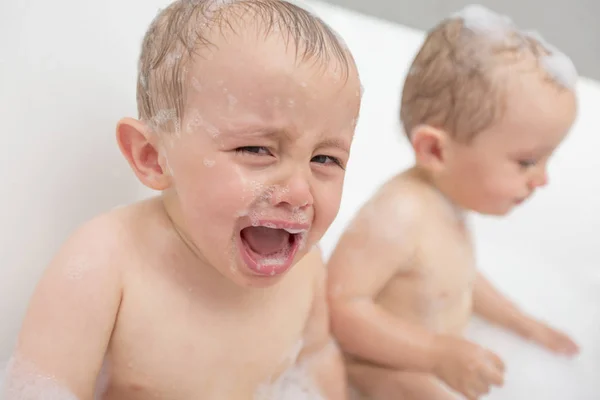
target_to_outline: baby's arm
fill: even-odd
[[[328,305],[326,299],[326,270],[319,250],[314,250],[305,257],[317,267],[317,278],[315,284],[315,293],[313,307],[306,328],[304,338],[304,345],[298,361],[308,367],[311,376],[316,382],[324,398],[328,400],[344,400],[348,399],[347,390],[345,367],[339,350],[330,332],[329,315]]]
[[[416,246],[417,226],[407,219],[404,224],[397,224],[394,229],[388,229],[392,224],[393,214],[378,221],[370,220],[369,217],[360,216],[341,238],[328,263],[329,277],[328,281],[332,326],[333,331],[345,352],[369,362],[395,369],[423,372],[431,372],[434,367],[433,351],[435,338],[434,334],[423,328],[392,316],[375,303],[374,299],[386,284],[398,273],[409,273],[412,267],[411,262]],[[386,236],[393,233],[397,231],[397,236]],[[385,211],[380,209],[381,214],[385,215]]]
[[[82,228],[66,243],[45,271],[31,299],[19,336],[12,367],[7,374],[5,389],[9,389],[6,400],[18,400],[24,398],[40,400],[65,392],[60,397],[51,398],[89,400],[93,399],[96,381],[111,334],[121,299],[121,286],[118,265],[113,261],[110,243],[115,242],[115,232],[111,230],[110,224],[103,221],[93,221]],[[26,387],[19,387],[23,382],[27,382]]]
[[[330,299],[332,330],[344,351],[369,364],[375,364],[388,369],[433,374],[469,399],[475,399],[488,391],[491,384],[500,385],[503,381],[504,366],[499,357],[487,350],[458,336],[439,335],[421,326],[394,316],[375,303],[375,298],[396,274],[414,274],[414,259],[418,245],[420,226],[418,206],[410,208],[410,214],[396,219],[398,202],[392,207],[378,206],[371,216],[361,217],[344,234],[329,262],[328,290]]]
[[[491,322],[510,330],[525,338],[536,342],[555,352],[571,355],[578,353],[578,346],[565,334],[555,330],[544,323],[533,318],[522,311],[506,297],[497,290],[481,272],[478,272],[475,283],[474,292],[474,312]]]

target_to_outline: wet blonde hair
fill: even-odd
[[[446,131],[450,136],[461,142],[468,143],[480,132],[490,127],[501,119],[506,108],[506,100],[507,74],[499,73],[503,67],[527,59],[535,60],[529,71],[541,71],[540,64],[543,57],[549,55],[550,51],[540,37],[532,33],[522,33],[507,22],[508,29],[502,37],[490,38],[490,36],[469,28],[461,18],[448,18],[432,29],[427,35],[413,62],[405,80],[401,100],[400,118],[406,135],[410,138],[414,129],[422,124]],[[557,78],[546,72],[543,76],[560,88],[564,89]]]
[[[343,70],[342,74],[347,74],[353,61],[343,42],[327,24],[310,12],[288,2],[279,0],[177,0],[159,13],[148,28],[143,40],[139,64],[137,87],[137,102],[139,118],[158,130],[178,130],[184,115],[186,94],[191,82],[185,73],[196,58],[200,58],[205,50],[213,50],[217,47],[211,41],[211,37],[225,31],[236,33],[236,29],[245,27],[243,20],[248,18],[260,28],[265,36],[278,32],[289,45],[290,39],[296,49],[297,58],[302,61],[313,60],[327,64],[332,58],[338,60]]]

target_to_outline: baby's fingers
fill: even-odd
[[[504,368],[498,368],[497,363],[490,363],[485,364],[480,373],[480,379],[490,385],[498,386],[502,386],[504,383]]]

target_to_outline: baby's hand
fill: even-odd
[[[579,353],[579,347],[569,336],[541,322],[534,321],[528,332],[527,337],[531,340],[537,343],[551,351],[569,356],[573,356]]]
[[[436,340],[434,354],[435,365],[434,374],[452,388],[465,396],[468,400],[476,400],[489,392],[491,385],[500,386],[504,383],[504,362],[495,354],[473,343],[459,337],[440,335]]]

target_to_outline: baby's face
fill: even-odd
[[[188,70],[190,86],[180,137],[166,147],[166,155],[173,178],[173,186],[184,225],[184,233],[207,263],[215,267],[225,276],[243,286],[267,286],[274,283],[321,238],[338,213],[345,171],[360,105],[360,84],[356,71],[351,67],[348,79],[331,65],[325,66],[296,60],[293,45],[287,49],[279,37],[256,41],[249,36],[216,43],[219,49]]]
[[[452,158],[450,171],[453,194],[458,203],[469,209],[485,214],[504,215],[533,195],[536,189],[548,183],[547,166],[550,157],[569,132],[576,115],[576,98],[572,91],[560,91],[552,85],[531,74],[521,76],[512,83],[508,90],[507,107],[503,120],[478,135],[470,145],[459,145]]]

